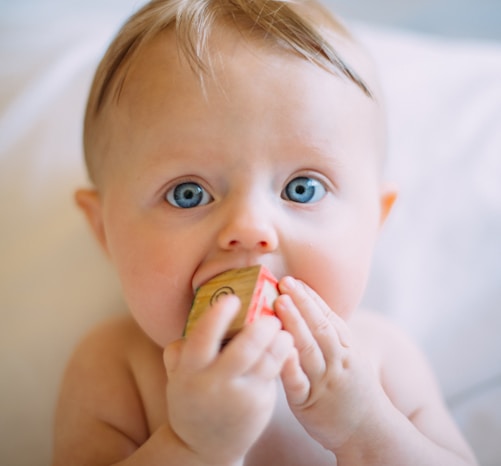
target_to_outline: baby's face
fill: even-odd
[[[127,302],[139,325],[162,346],[181,336],[195,289],[213,276],[231,268],[263,263],[279,278],[287,274],[302,280],[316,290],[337,314],[347,318],[358,304],[365,284],[386,197],[380,184],[381,114],[377,104],[362,93],[358,87],[299,58],[246,43],[238,34],[230,34],[212,57],[217,82],[206,76],[203,88],[187,64],[180,64],[177,49],[165,35],[151,43],[133,63],[118,104],[111,108],[106,126],[109,141],[100,207],[105,234],[105,246],[118,271]]]

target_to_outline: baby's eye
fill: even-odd
[[[302,203],[310,203],[317,202],[325,196],[326,190],[323,184],[319,181],[313,178],[307,177],[297,177],[289,182],[282,193],[282,197],[293,202]]]
[[[164,198],[172,205],[179,208],[187,209],[208,204],[213,200],[212,196],[203,188],[198,183],[192,182],[184,182],[168,190]]]

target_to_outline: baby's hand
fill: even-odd
[[[176,433],[180,440],[206,464],[229,464],[240,461],[262,433],[271,418],[276,398],[276,381],[293,348],[292,337],[281,329],[281,322],[275,317],[264,317],[247,326],[220,351],[220,345],[226,330],[241,305],[237,297],[230,296],[220,300],[200,318],[196,326],[187,338],[173,343],[166,348],[164,359],[168,377],[167,390],[168,415],[172,430]]]
[[[282,373],[282,380],[289,404],[292,411],[311,436],[329,450],[334,451],[345,443],[363,424],[367,420],[372,407],[382,392],[374,370],[366,360],[357,350],[346,323],[330,309],[319,296],[302,282],[287,277],[280,282],[279,287],[282,294],[276,301],[275,308],[286,330],[293,336],[297,350],[286,364]]]

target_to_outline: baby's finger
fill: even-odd
[[[290,357],[294,349],[292,336],[287,332],[283,331],[279,331],[276,336],[262,354],[260,359],[249,370],[245,375],[259,377],[260,379],[269,380],[273,379],[279,376],[287,359]]]
[[[311,333],[313,339],[317,344],[325,360],[328,364],[338,355],[342,346],[338,330],[339,326],[336,317],[332,318],[333,313],[322,300],[315,298],[315,294],[312,289],[308,290],[305,284],[291,277],[287,277],[280,282],[280,288],[281,292],[289,296],[305,323]],[[303,357],[300,350],[300,356],[302,361]],[[294,308],[289,306],[291,310]]]
[[[345,321],[329,307],[323,299],[313,290],[309,286],[303,282],[300,282],[304,289],[304,290],[317,305],[324,315],[336,328],[339,338],[341,345],[347,348],[351,346],[351,335],[349,331],[348,327]]]
[[[295,350],[287,360],[284,365],[281,373],[281,377],[285,393],[288,401],[291,406],[299,406],[305,403],[308,399],[310,394],[311,386],[309,379],[303,371],[300,364],[297,350]]]
[[[164,364],[168,376],[175,371],[178,365],[184,342],[181,340],[176,340],[168,345],[164,350],[163,356]]]
[[[218,369],[230,376],[240,376],[245,374],[251,370],[258,362],[276,337],[281,328],[281,322],[275,317],[265,316],[244,327],[225,347],[217,363]]]
[[[298,352],[301,365],[303,370],[310,379],[316,379],[320,377],[325,373],[326,367],[326,362],[323,354],[309,327],[292,299],[289,295],[283,294],[276,300],[275,307],[277,313],[283,324],[284,329],[291,333],[293,337],[295,346]]]
[[[202,315],[189,335],[186,339],[179,363],[186,369],[196,371],[204,368],[212,364],[219,354],[223,338],[227,329],[240,308],[240,301],[235,295],[228,295],[220,299]]]

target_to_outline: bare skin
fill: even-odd
[[[447,412],[432,375],[420,352],[399,332],[378,316],[357,310],[364,289],[377,236],[396,196],[381,180],[380,165],[382,146],[381,109],[355,86],[295,56],[250,43],[230,30],[215,38],[217,82],[207,81],[203,91],[188,65],[181,60],[168,32],[146,46],[131,68],[119,102],[108,109],[101,141],[95,145],[107,151],[98,189],[79,190],[76,197],[96,237],[118,272],[131,315],[100,326],[79,346],[66,372],[56,422],[55,465],[79,464],[260,466],[265,465],[474,465],[475,460]],[[263,318],[246,327],[220,352],[220,341],[239,304],[234,298],[222,299],[204,315],[188,338],[180,338],[195,288],[223,270],[263,263],[278,277],[281,295],[275,303],[276,317]],[[184,189],[201,196],[195,205],[185,205]]]
[[[147,337],[128,315],[102,325],[84,340],[77,350],[67,372],[59,406],[58,423],[58,455],[55,464],[67,464],[68,459],[77,464],[145,464],[146,458],[149,464],[172,464],[183,461],[187,464],[205,464],[192,458],[170,427],[166,389],[167,379],[162,350]],[[401,413],[400,424],[409,426],[415,435],[432,438],[434,442],[444,448],[443,457],[447,457],[446,448],[457,451],[446,464],[475,464],[446,411],[430,371],[417,349],[398,332],[379,317],[369,313],[359,312],[351,324],[351,338],[364,343],[361,347],[371,355],[369,359],[376,377],[388,396],[393,396],[394,409]],[[336,464],[335,456],[309,435],[297,420],[289,407],[281,384],[277,382],[276,404],[269,423],[241,461],[225,462],[220,458],[209,464],[244,464],[250,466],[260,466],[264,464],[279,464],[295,466]],[[386,455],[394,455],[400,442],[400,432],[396,430],[390,433],[393,440],[385,446],[391,450]],[[345,462],[338,458],[338,464],[387,464],[381,450],[382,458],[365,462]],[[404,377],[392,378],[397,371],[413,378]],[[403,451],[407,464],[419,464],[420,458],[412,463]],[[225,438],[220,438],[221,448],[226,451]],[[417,400],[427,400],[428,404],[416,405]],[[81,448],[82,434],[85,439],[85,448]],[[208,387],[203,386],[202,391],[206,396]],[[220,410],[213,413],[222,417]],[[389,399],[383,396],[383,404]]]

